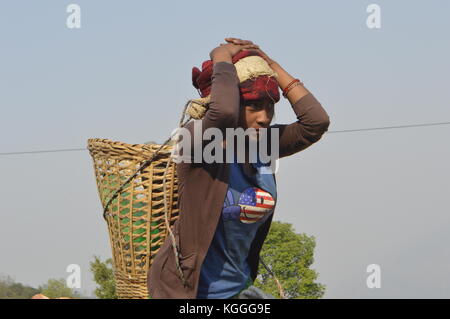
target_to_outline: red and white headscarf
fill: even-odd
[[[241,51],[232,57],[232,62],[235,66],[239,80],[239,87],[241,98],[244,102],[250,102],[265,99],[270,99],[274,104],[279,101],[280,97],[277,78],[278,74],[272,70],[268,64],[257,51],[248,50]],[[192,82],[194,86],[199,92],[201,98],[197,99],[192,99],[190,104],[187,109],[187,113],[193,118],[199,119],[203,117],[206,112],[210,97],[213,68],[213,61],[207,60],[202,63],[202,70],[200,71],[197,67],[193,67],[192,72]]]

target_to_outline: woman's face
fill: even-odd
[[[248,102],[244,101],[241,109],[241,113],[239,126],[244,129],[251,128],[257,129],[264,128],[268,128],[271,122],[274,115],[274,104],[271,100],[266,99],[262,100]]]

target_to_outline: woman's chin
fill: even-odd
[[[250,133],[249,135],[249,139],[252,141],[258,141],[259,139],[259,135],[260,135],[258,130],[255,131]]]

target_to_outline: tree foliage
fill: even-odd
[[[101,299],[117,299],[114,276],[112,265],[112,259],[110,258],[103,262],[98,256],[94,256],[94,261],[90,262],[90,269],[94,276],[94,281],[99,285],[95,290],[96,296]]]
[[[62,278],[60,279],[49,279],[45,285],[39,287],[40,293],[50,298],[55,298],[66,297],[71,298],[78,297],[76,293],[74,292],[72,288],[67,287],[66,280]]]
[[[284,291],[286,298],[294,299],[313,299],[320,298],[324,295],[325,289],[324,285],[315,282],[318,276],[317,272],[309,268],[314,262],[313,256],[315,245],[315,237],[310,237],[305,234],[296,234],[291,224],[273,221],[268,235],[262,248],[260,255],[265,263],[272,271],[278,279]],[[279,298],[280,296],[277,284],[268,271],[261,264],[259,267],[259,274],[255,282],[255,286],[270,294]]]
[[[0,276],[0,299],[29,299],[36,294],[39,293],[39,290],[30,286],[24,285],[20,283],[15,282],[11,277],[7,276]]]

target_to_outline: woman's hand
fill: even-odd
[[[224,61],[226,60],[231,62],[231,58],[240,51],[243,50],[248,50],[250,49],[255,50],[259,48],[260,47],[254,44],[250,42],[252,41],[248,41],[244,43],[223,43],[221,44],[210,52],[210,58],[213,60],[219,60],[219,59]]]
[[[253,42],[248,40],[243,40],[236,38],[225,38],[225,42],[226,41],[229,43],[231,43],[239,45],[248,45],[253,44]],[[256,48],[252,49],[259,52],[264,59],[269,65],[269,66],[273,63],[275,63],[275,61],[273,60],[264,52],[256,45]]]

